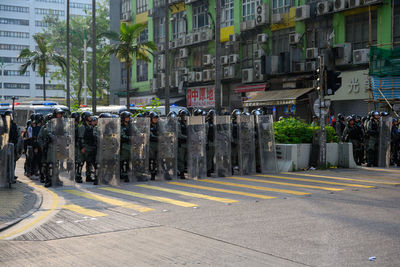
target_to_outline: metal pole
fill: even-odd
[[[97,90],[96,85],[96,79],[97,81],[96,72],[96,0],[92,0],[92,110],[94,114],[96,111],[96,94]]]
[[[325,116],[326,108],[325,110],[324,92],[326,88],[327,85],[326,80],[326,75],[324,65],[324,59],[321,55],[320,60],[320,88],[319,93],[320,107],[320,134],[319,143],[320,147],[319,164],[320,167],[325,167],[326,165],[326,141],[325,122]]]
[[[84,62],[83,60],[84,68],[84,83],[83,87],[84,91],[84,105],[87,105],[87,87],[87,62],[88,64],[87,57],[87,41],[85,37],[84,42]]]
[[[4,80],[4,66],[5,68],[3,61],[1,66],[2,70],[2,99],[5,100],[5,95]]]
[[[169,69],[170,65],[169,60],[169,2],[168,0],[164,0],[165,2],[165,11],[164,9],[165,17],[165,25],[164,23],[165,29],[165,114],[168,114],[170,110],[170,101],[169,97],[170,93],[169,82],[169,75],[170,71]]]
[[[220,60],[221,50],[220,33],[221,19],[221,2],[220,0],[216,0],[216,13],[215,34],[216,54],[215,59],[216,57],[216,62],[215,66],[216,68],[215,72],[216,76],[215,87],[215,106],[217,113],[219,115],[222,109],[222,97],[221,70],[221,64]]]
[[[70,2],[71,1],[67,0],[67,6],[66,29],[67,27],[66,34],[67,51],[66,74],[66,83],[67,94],[66,98],[67,102],[67,106],[70,110],[70,27],[69,23],[70,17]]]

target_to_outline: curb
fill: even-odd
[[[29,211],[15,219],[5,223],[1,224],[0,225],[0,232],[1,232],[17,224],[24,219],[25,219],[30,216],[37,211],[38,211],[42,204],[43,200],[43,196],[41,192],[35,188],[33,187],[31,187],[33,190],[34,194],[36,194],[37,198],[35,203],[32,209],[29,210]],[[25,183],[21,182],[22,183],[26,186],[30,187],[29,185]]]

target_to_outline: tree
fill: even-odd
[[[115,42],[115,43],[108,46],[105,53],[103,57],[105,57],[114,54],[119,60],[125,64],[127,81],[126,90],[127,107],[129,110],[130,100],[130,70],[132,66],[135,59],[143,60],[147,62],[151,62],[149,55],[153,51],[157,50],[153,42],[150,41],[141,43],[137,41],[142,31],[146,29],[147,25],[141,24],[128,25],[125,23],[121,23],[120,30],[119,34],[115,32],[111,31],[106,32],[101,35],[105,37]]]
[[[48,70],[49,64],[56,64],[60,66],[63,71],[66,66],[66,62],[64,57],[55,51],[51,45],[47,42],[45,36],[39,33],[32,36],[37,44],[37,49],[32,51],[26,48],[21,51],[18,57],[20,59],[27,59],[26,62],[21,65],[20,70],[24,75],[30,66],[34,72],[38,66],[38,74],[42,77],[43,81],[43,99],[46,100],[46,84],[45,77]]]

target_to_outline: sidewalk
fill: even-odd
[[[7,188],[0,188],[0,232],[13,225],[17,223],[23,219],[27,217],[40,207],[42,201],[41,196],[34,192],[34,189],[20,180],[29,181],[29,179],[24,176],[23,169],[23,163],[24,159],[20,159],[17,163],[16,174],[19,177],[16,184],[13,184],[11,189]]]

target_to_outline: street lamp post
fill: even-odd
[[[96,94],[97,90],[96,81],[97,79],[96,74],[96,0],[92,0],[92,110],[94,114],[96,111]]]
[[[87,105],[87,88],[88,90],[87,81],[87,62],[88,64],[87,57],[87,41],[85,36],[84,43],[84,58],[83,62],[84,66],[84,83],[83,87],[84,91],[84,105]]]
[[[5,66],[3,61],[1,64],[2,73],[1,77],[2,75],[2,99],[5,100],[5,95],[4,80],[4,68]]]
[[[67,6],[66,10],[67,15],[66,20],[66,29],[67,27],[66,34],[66,47],[67,51],[66,68],[66,87],[67,93],[66,98],[67,106],[70,110],[70,24],[70,2],[71,1],[67,0]]]

